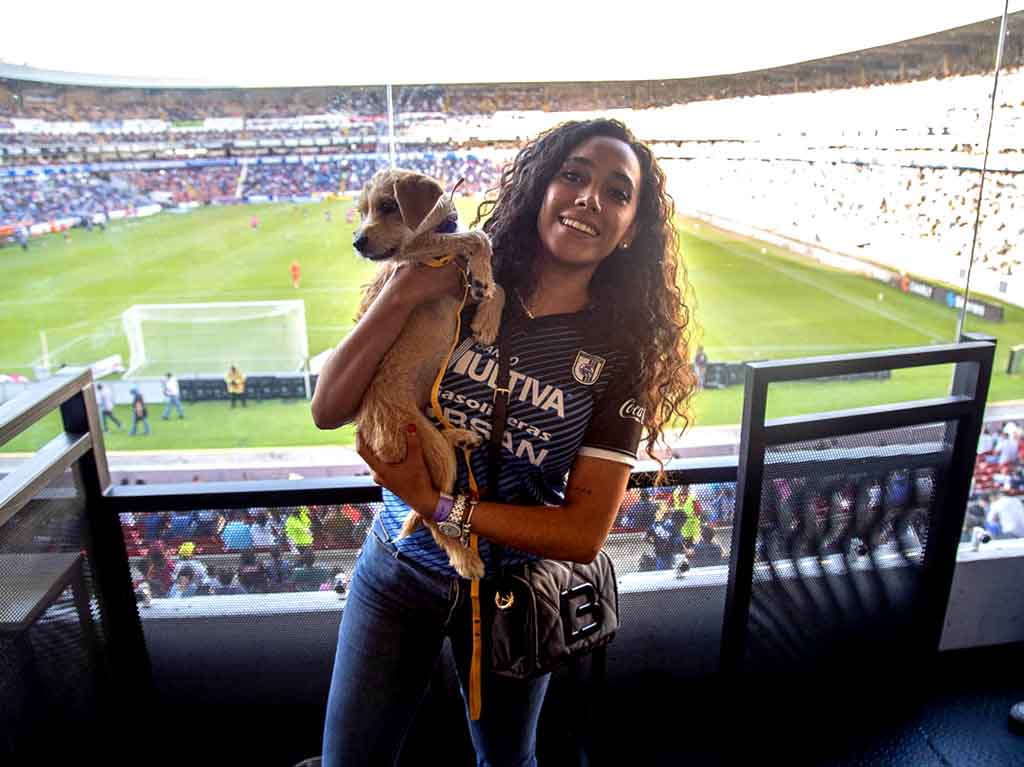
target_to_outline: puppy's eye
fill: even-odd
[[[393,200],[382,200],[378,206],[379,213],[386,215],[395,212],[398,208],[397,203]]]

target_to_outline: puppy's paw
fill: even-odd
[[[485,572],[484,564],[478,554],[468,548],[464,547],[459,544],[455,544],[455,546],[449,550],[449,561],[452,566],[461,577],[469,579],[478,579],[483,577]]]
[[[475,277],[471,277],[470,290],[470,295],[474,302],[480,303],[495,296],[494,295],[496,285],[492,282],[488,283]]]
[[[496,341],[505,300],[504,290],[495,283],[494,297],[479,304],[471,324],[471,329],[476,340],[483,345],[491,345]]]
[[[446,439],[453,448],[474,448],[480,445],[482,441],[481,435],[468,429],[455,429],[447,429],[442,432]]]

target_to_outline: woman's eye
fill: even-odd
[[[613,197],[623,203],[629,203],[631,199],[631,195],[627,192],[623,190],[616,189],[612,191]]]
[[[573,170],[562,171],[563,178],[571,183],[575,183],[581,180],[581,175]]]

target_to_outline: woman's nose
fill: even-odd
[[[575,203],[577,207],[585,208],[594,212],[598,212],[600,209],[600,204],[596,195],[588,190],[581,193]]]

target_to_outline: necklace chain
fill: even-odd
[[[522,297],[518,291],[516,291],[516,295],[522,308],[526,315],[531,321],[536,319],[534,315],[530,310],[526,304]]]

